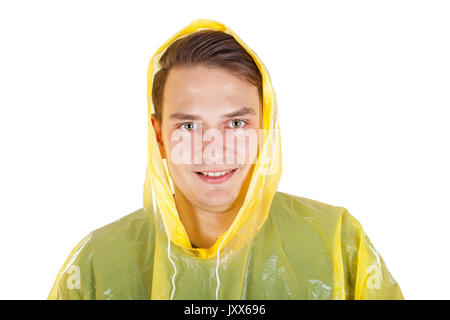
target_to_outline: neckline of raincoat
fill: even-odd
[[[147,214],[153,214],[159,218],[161,231],[165,233],[169,241],[185,249],[184,251],[192,256],[202,259],[209,259],[222,251],[235,252],[251,241],[267,219],[272,201],[281,176],[281,147],[276,96],[272,86],[270,77],[264,65],[257,55],[226,25],[209,19],[196,19],[166,41],[155,53],[150,61],[147,76],[148,85],[147,89],[148,111],[148,158],[146,176],[144,186],[143,207]],[[159,69],[159,59],[172,42],[180,38],[203,29],[222,31],[233,36],[240,45],[252,56],[262,75],[263,97],[263,127],[258,156],[243,204],[229,229],[217,239],[214,245],[209,248],[193,248],[185,229],[179,217],[173,196],[173,182],[168,171],[166,160],[162,158],[157,144],[156,135],[151,122],[151,114],[155,112],[152,100],[152,89],[154,76]]]

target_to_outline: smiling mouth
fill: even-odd
[[[219,177],[227,174],[236,170],[237,168],[235,169],[220,171],[200,171],[195,173],[200,174],[205,176],[214,177]]]
[[[237,168],[235,169],[223,171],[207,171],[195,172],[199,178],[208,183],[221,183],[227,180],[236,172]]]

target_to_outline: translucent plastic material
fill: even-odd
[[[316,201],[276,191],[281,174],[281,149],[276,98],[267,70],[256,54],[230,29],[223,24],[210,20],[200,19],[193,22],[172,37],[159,48],[151,60],[148,71],[148,164],[144,192],[143,208],[113,223],[91,232],[73,250],[59,273],[48,299],[403,299],[400,288],[387,269],[384,262],[355,218],[350,215],[345,208],[333,206]],[[170,44],[177,39],[203,29],[221,30],[233,36],[253,57],[263,76],[263,128],[265,132],[244,203],[229,229],[209,248],[193,248],[178,215],[173,196],[173,183],[159,151],[150,117],[154,110],[151,100],[153,78],[159,67],[158,60]]]

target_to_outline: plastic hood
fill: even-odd
[[[281,163],[281,148],[276,97],[269,74],[261,60],[230,28],[221,23],[206,19],[197,19],[175,34],[160,47],[153,56],[148,66],[148,161],[144,188],[143,207],[146,213],[154,216],[158,222],[158,229],[166,235],[170,245],[176,245],[191,256],[203,259],[208,259],[219,253],[231,254],[251,242],[257,232],[267,219],[272,201],[280,179],[282,170]],[[167,48],[176,40],[190,34],[205,29],[222,31],[233,36],[242,47],[252,56],[262,75],[263,97],[263,126],[258,155],[245,199],[243,204],[229,229],[219,237],[213,246],[209,248],[193,248],[178,214],[173,196],[173,183],[167,168],[166,160],[162,158],[157,144],[156,135],[151,122],[151,114],[155,112],[152,102],[152,91],[154,75],[159,69],[159,59]]]

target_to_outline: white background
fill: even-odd
[[[450,277],[449,235],[450,157],[449,147],[450,69],[450,5],[445,1],[229,1],[1,1],[0,9],[0,299],[46,299],[60,268],[74,246],[89,232],[141,208],[146,165],[147,129],[146,73],[149,61],[155,50],[170,37],[192,21],[199,18],[213,19],[229,26],[257,53],[268,69],[277,95],[283,148],[283,175],[278,190],[346,208],[362,225],[400,286],[406,299],[449,299]]]

